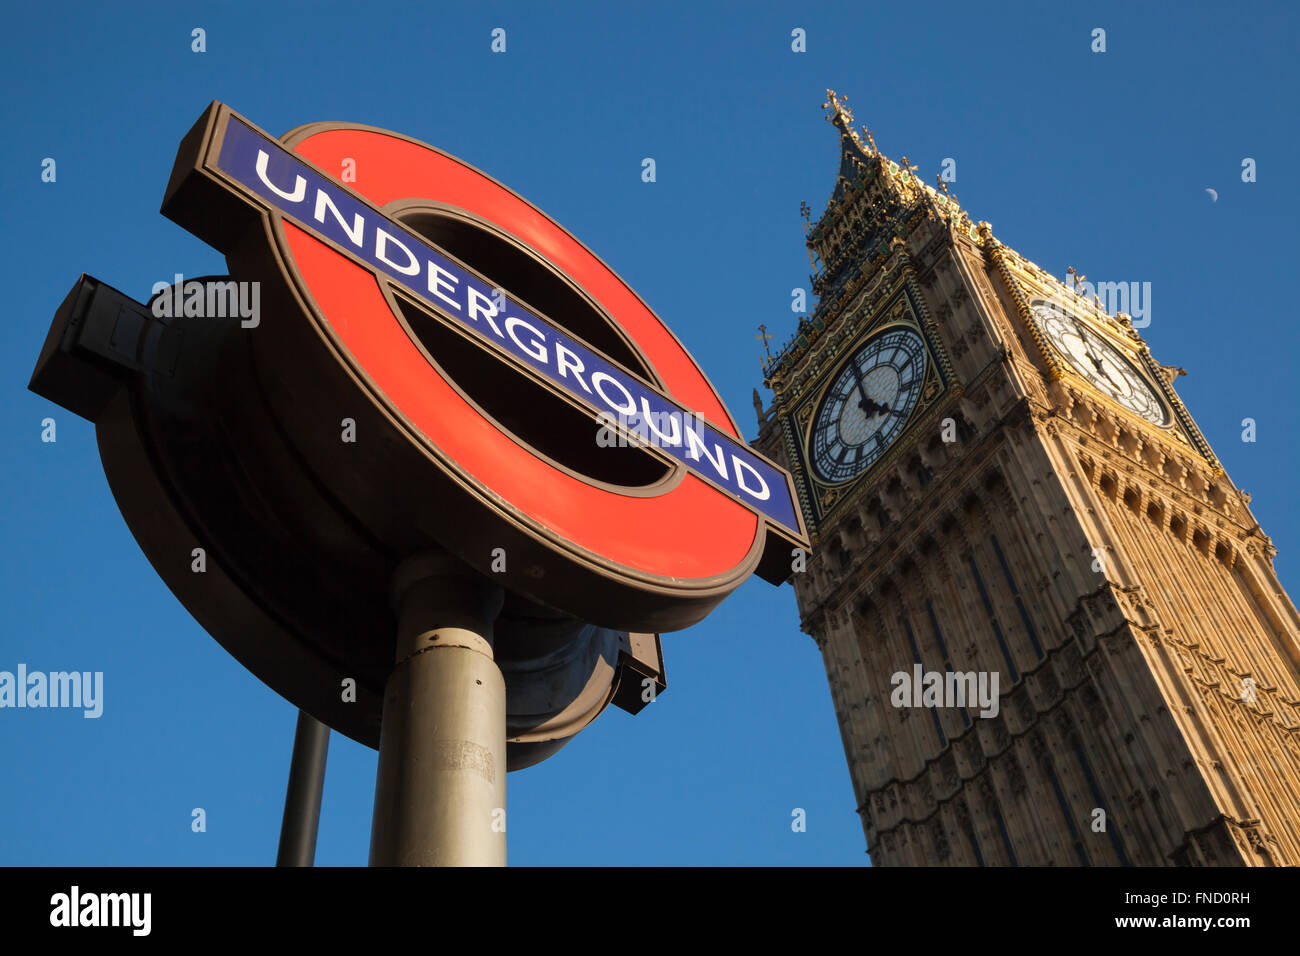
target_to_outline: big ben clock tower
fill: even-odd
[[[1272,547],[1171,386],[1177,371],[1156,363],[1127,315],[1109,313],[998,241],[987,223],[972,223],[955,200],[881,154],[832,92],[826,107],[840,134],[841,166],[828,209],[807,231],[818,305],[765,367],[774,400],[761,414],[756,446],[791,469],[815,547],[804,570],[792,574],[803,626],[823,655],[869,853],[874,864],[1025,865],[1300,865],[1300,617],[1274,574]]]

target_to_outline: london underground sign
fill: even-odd
[[[368,126],[314,123],[276,140],[220,103],[213,103],[183,139],[163,201],[163,213],[226,254],[229,276],[159,286],[143,305],[90,277],[81,278],[58,311],[33,377],[31,388],[94,422],[105,473],[126,522],[159,574],[200,623],[249,669],[295,705],[361,742],[377,746],[385,683],[393,673],[393,587],[399,565],[433,548],[507,594],[495,626],[494,650],[506,684],[510,770],[556,750],[611,701],[636,712],[642,681],[665,684],[657,633],[698,622],[753,572],[777,584],[790,574],[793,549],[809,547],[787,472],[747,447],[713,387],[669,329],[620,278],[574,237],[510,189],[430,145]],[[211,312],[212,294],[250,288],[253,307]],[[603,442],[611,423],[639,441]],[[339,685],[355,687],[355,697],[340,701]]]
[[[791,535],[800,534],[795,504],[780,470],[718,427],[697,423],[688,409],[584,344],[390,218],[232,114],[226,114],[224,130],[212,146],[216,169],[244,192],[257,197],[293,225],[332,244],[363,268],[383,275],[481,341],[501,349],[522,366],[596,410],[615,415],[630,428],[655,433],[657,445],[694,474],[727,491]],[[430,181],[424,192],[464,201],[471,197],[439,188],[439,171],[450,159],[430,150],[426,159]],[[656,343],[678,367],[681,385],[700,388],[676,342]]]
[[[236,276],[248,274],[287,291],[289,316],[271,315],[278,324],[312,324],[367,390],[461,489],[462,507],[477,510],[476,521],[450,523],[438,537],[471,565],[489,571],[496,543],[507,553],[526,553],[531,574],[514,583],[541,601],[587,619],[635,629],[672,629],[694,623],[755,570],[777,583],[789,575],[791,549],[805,539],[788,474],[745,445],[716,393],[674,336],[616,275],[560,227],[499,183],[436,149],[392,133],[367,127],[320,124],[304,127],[277,141],[220,104],[214,104],[186,138],[164,200],[163,213],[228,253]],[[499,362],[487,387],[516,390],[520,401],[537,400],[512,380],[524,378],[590,417],[573,416],[556,426],[581,429],[572,440],[593,444],[598,422],[614,415],[631,428],[644,423],[656,441],[633,454],[659,457],[665,467],[650,484],[630,485],[594,478],[536,448],[528,429],[512,430],[483,408],[482,393],[448,374],[414,327],[439,322]],[[565,316],[545,316],[514,294],[510,275],[484,275],[422,236],[409,222],[420,218],[452,219],[515,244],[577,291],[641,362],[631,369],[565,329]],[[355,169],[355,182],[345,183],[325,172]],[[252,216],[262,219],[262,230],[248,228]]]

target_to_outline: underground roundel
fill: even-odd
[[[283,436],[328,491],[381,539],[414,548],[423,534],[482,571],[505,573],[507,585],[567,613],[608,626],[668,630],[695,623],[753,572],[777,583],[789,575],[792,548],[808,546],[788,474],[746,445],[718,395],[676,337],[625,283],[579,241],[514,192],[445,152],[394,133],[357,125],[313,123],[276,140],[219,103],[213,103],[182,143],[162,212],[226,254],[233,278],[262,282],[263,320],[249,332],[264,396],[280,416]],[[355,422],[355,448],[338,446],[339,422]]]

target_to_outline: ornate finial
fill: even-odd
[[[905,172],[914,174],[918,167],[910,162],[907,156],[905,155],[901,158],[900,168]]]
[[[843,97],[843,103],[833,89],[827,88],[827,102],[823,105],[823,109],[829,109],[833,111],[831,115],[826,118],[833,123],[838,119],[845,122],[845,126],[851,123],[853,118],[851,109],[847,105],[847,97]]]
[[[863,131],[866,135],[873,154],[878,154],[878,149],[874,141],[874,137],[864,124]]]
[[[1083,283],[1086,279],[1086,276],[1080,274],[1075,270],[1073,266],[1067,266],[1067,275],[1071,277],[1073,285],[1072,291],[1076,292],[1080,291]]]
[[[826,118],[854,140],[860,143],[859,134],[852,126],[853,120],[852,110],[847,106],[847,96],[840,97],[831,89],[827,89],[827,101],[822,107],[831,111]]]
[[[758,328],[761,333],[755,338],[760,341],[764,350],[765,356],[762,362],[762,367],[765,372],[772,362],[768,343],[774,338],[767,330],[765,324],[759,324]]]
[[[947,183],[943,178],[942,174],[936,174],[936,188],[946,196],[948,195],[948,188]]]

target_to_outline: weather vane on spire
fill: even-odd
[[[847,103],[847,96],[840,97],[831,89],[827,89],[827,101],[822,108],[831,110],[826,119],[837,126],[857,143],[861,144],[859,134],[853,126],[854,117],[851,109]],[[874,140],[871,146],[874,150]]]
[[[837,118],[843,119],[846,125],[851,124],[853,117],[852,111],[847,104],[847,96],[840,98],[833,89],[827,89],[827,103],[823,105],[823,109],[832,109],[835,113],[827,119],[832,122]]]

